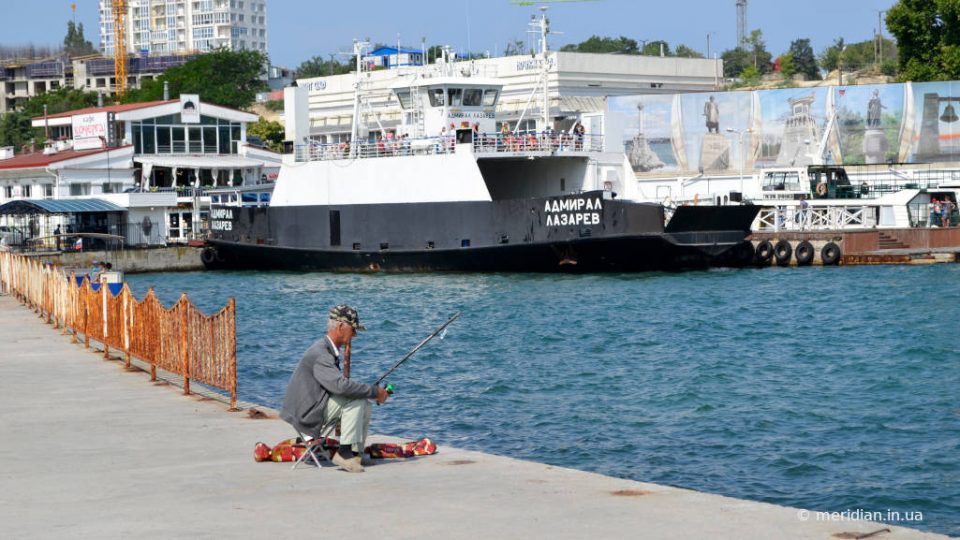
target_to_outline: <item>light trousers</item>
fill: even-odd
[[[364,398],[358,399],[352,399],[339,396],[330,396],[324,410],[325,425],[329,423],[335,418],[339,418],[341,431],[339,441],[341,445],[347,444],[352,445],[355,452],[362,452],[365,447],[372,411],[370,401]]]

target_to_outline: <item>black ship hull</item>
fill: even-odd
[[[752,262],[753,250],[745,240],[758,209],[750,206],[679,207],[665,227],[663,206],[605,199],[602,191],[562,197],[497,201],[255,208],[213,207],[212,235],[202,256],[208,268],[229,269],[422,272],[437,271],[498,272],[620,272],[697,269],[715,266],[739,266]]]

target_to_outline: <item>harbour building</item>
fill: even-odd
[[[255,50],[267,54],[266,0],[127,0],[128,11],[125,17],[128,54],[168,55],[178,53],[208,52],[222,47],[231,50]],[[112,0],[100,0],[100,51],[109,58],[114,55],[114,25]]]
[[[281,156],[247,143],[246,126],[256,115],[200,101],[198,95],[181,95],[178,99],[88,108],[33,119],[33,126],[47,131],[50,142],[43,148],[26,148],[16,156],[12,147],[0,148],[0,225],[16,231],[12,243],[30,243],[31,239],[48,238],[59,227],[62,233],[109,234],[131,246],[185,242],[205,229],[211,189],[267,182],[276,178]]]

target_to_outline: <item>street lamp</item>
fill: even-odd
[[[740,166],[740,193],[742,199],[744,192],[744,171],[745,157],[744,136],[753,132],[752,128],[748,128],[744,130],[737,130],[729,127],[725,129],[729,133],[734,133],[738,135],[740,152],[741,153]]]

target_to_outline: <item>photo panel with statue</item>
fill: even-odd
[[[675,104],[674,124],[681,129],[673,134],[674,152],[681,156],[681,161],[687,164],[686,169],[706,172],[727,171],[739,168],[743,160],[745,168],[749,168],[752,160],[751,143],[754,121],[752,92],[714,92],[681,95]],[[741,138],[745,148],[740,148]]]
[[[624,127],[622,145],[634,172],[641,173],[656,171],[676,171],[679,167],[673,152],[671,123],[673,96],[669,95],[613,96],[608,101],[608,112],[616,117]]]
[[[832,87],[837,116],[836,122],[839,138],[840,156],[833,156],[835,163],[848,165],[865,164],[895,163],[900,161],[900,143],[904,114],[904,96],[905,88],[903,84],[878,84],[870,85]]]

